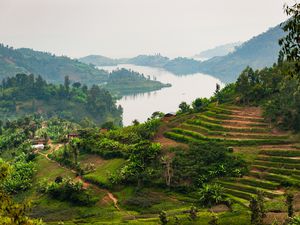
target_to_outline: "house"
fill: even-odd
[[[164,118],[166,118],[175,117],[176,115],[176,113],[174,112],[168,112],[170,113],[166,113],[164,116]]]
[[[45,145],[43,144],[37,144],[30,146],[34,149],[39,150],[43,150],[45,147]]]
[[[169,120],[175,117],[176,117],[176,113],[174,112],[171,112],[167,113],[163,116],[162,121],[168,122]]]

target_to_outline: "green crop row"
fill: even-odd
[[[267,144],[275,144],[284,143],[284,140],[280,140],[274,139],[271,140],[267,139],[256,139],[232,140],[227,140],[223,138],[211,138],[196,132],[186,130],[178,128],[176,128],[172,129],[173,132],[189,136],[199,140],[204,140],[209,141],[207,140],[222,142],[229,144],[236,145],[248,145]]]
[[[209,110],[220,114],[224,114],[231,115],[232,113],[232,111],[224,108],[218,107],[208,107]]]
[[[282,175],[269,173],[257,172],[252,171],[251,170],[250,175],[256,177],[260,179],[265,179],[269,181],[274,181],[279,183],[283,186],[295,186],[300,187],[300,182],[298,180]]]
[[[273,167],[279,168],[292,169],[296,169],[300,170],[300,164],[295,164],[280,162],[274,162],[262,161],[256,160],[255,163],[257,165]]]
[[[259,190],[260,191],[263,191],[266,197],[272,198],[278,196],[278,195],[267,191],[267,190],[257,187],[249,186],[245,185],[241,185],[236,183],[218,182],[219,183],[224,187],[228,189],[231,189],[240,191],[253,194],[257,194]]]
[[[211,111],[207,111],[202,114],[205,115],[209,117],[213,117],[214,118],[223,120],[227,119],[231,119],[232,117],[227,115],[219,114]]]
[[[263,150],[259,152],[261,153],[260,154],[271,156],[275,156],[288,157],[300,157],[300,151],[294,150]]]
[[[261,156],[257,157],[257,160],[264,161],[275,162],[290,163],[300,163],[300,159],[296,159],[285,157],[272,157],[264,156]]]
[[[224,131],[213,131],[207,128],[203,127],[199,125],[195,125],[186,123],[184,123],[179,127],[181,128],[192,131],[204,134],[205,135],[213,135],[222,136],[225,138],[227,137],[232,138],[259,139],[282,139],[286,139],[286,136],[276,136],[252,134],[236,134],[228,133]]]
[[[245,128],[230,128],[224,127],[218,124],[215,124],[203,121],[196,119],[192,119],[194,120],[187,120],[187,123],[197,125],[199,125],[209,129],[219,131],[236,132],[268,132],[269,130],[270,129],[253,127]]]
[[[239,179],[238,182],[240,182],[240,183],[249,185],[253,186],[267,189],[272,190],[277,189],[279,185],[278,183],[266,181],[258,180],[254,179],[250,179],[242,178],[243,179]]]
[[[234,196],[248,200],[250,200],[256,195],[248,193],[236,190],[225,188],[223,189],[225,189],[225,193],[227,193]]]
[[[253,168],[255,168],[265,172],[268,172],[276,174],[280,174],[289,176],[293,174],[296,175],[300,176],[300,171],[298,170],[283,169],[279,168],[270,167],[258,165],[253,165]]]

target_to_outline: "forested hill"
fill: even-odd
[[[168,84],[164,84],[160,82],[155,80],[151,80],[149,76],[147,77],[143,74],[138,73],[134,71],[128,70],[123,68],[114,71],[110,73],[109,78],[104,87],[112,93],[117,96],[129,95],[132,94],[148,92],[158,90],[165,87],[169,87],[172,85]]]
[[[69,76],[70,80],[82,82],[86,84],[90,84],[101,83],[107,80],[108,73],[104,71],[96,69],[94,66],[85,64],[76,60],[71,59],[65,56],[56,56],[52,54],[33,50],[25,48],[17,49],[0,44],[0,79],[3,79],[4,77],[13,76],[18,73],[29,73],[38,74],[42,76],[46,80],[53,83],[62,83],[65,76]]]
[[[3,80],[0,86],[0,118],[5,119],[18,118],[25,115],[32,114],[39,114],[47,118],[50,117],[57,116],[77,123],[86,124],[95,123],[99,125],[108,121],[114,121],[117,126],[121,123],[121,119],[122,109],[117,107],[114,100],[109,92],[94,85],[90,88],[78,82],[71,83],[67,76],[65,79],[64,84],[56,85],[47,83],[41,76],[34,77],[34,75],[18,74],[16,76],[4,79]]]
[[[233,52],[225,56],[219,57],[215,57],[209,60],[200,63],[199,67],[199,71],[213,75],[217,77],[226,82],[231,82],[235,81],[238,76],[242,71],[245,67],[250,66],[254,69],[260,69],[268,66],[272,66],[273,63],[277,62],[279,48],[278,40],[284,36],[284,33],[280,26],[278,25],[244,43]]]

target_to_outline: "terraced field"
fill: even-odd
[[[197,143],[209,140],[218,141],[233,147],[235,153],[240,155],[250,163],[249,174],[241,178],[220,179],[215,181],[224,187],[227,195],[237,202],[247,207],[252,196],[256,195],[258,191],[263,191],[268,199],[279,199],[285,192],[286,187],[292,186],[296,187],[300,187],[300,150],[294,142],[288,137],[292,136],[286,132],[279,132],[263,119],[261,109],[254,107],[241,108],[230,106],[211,106],[208,111],[191,116],[189,119],[179,124],[175,127],[165,132],[165,137],[181,142],[193,142]]]

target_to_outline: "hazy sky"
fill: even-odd
[[[286,0],[0,0],[0,42],[16,47],[26,47],[51,52],[59,55],[63,54],[73,57],[78,57],[90,54],[99,54],[112,57],[127,57],[139,54],[147,54],[160,53],[169,57],[184,56],[191,56],[203,50],[222,44],[239,41],[244,41],[280,23],[286,18],[283,12],[283,4],[292,1]]]

